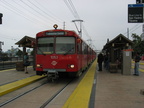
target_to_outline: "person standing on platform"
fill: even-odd
[[[28,65],[29,67],[29,58],[28,53],[25,53],[24,58],[24,66],[25,70],[24,68],[26,74],[28,74],[27,67]]]
[[[106,70],[109,70],[109,62],[110,60],[108,52],[104,57],[104,66]]]
[[[99,70],[97,71],[102,71],[102,63],[104,59],[104,57],[102,53],[101,52],[98,56],[98,59],[97,59]]]
[[[137,53],[134,59],[135,62],[134,73],[133,75],[139,76],[140,75],[139,68],[139,62],[141,59],[139,55],[139,53]]]

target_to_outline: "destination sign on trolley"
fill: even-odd
[[[46,32],[46,35],[51,36],[57,35],[55,36],[59,35],[65,35],[65,32],[61,31],[56,31],[58,32]]]

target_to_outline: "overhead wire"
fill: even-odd
[[[139,28],[142,27],[142,24],[139,24],[139,23],[133,26],[133,27],[129,29],[129,33],[132,33]],[[122,34],[126,35],[128,33],[126,32]]]
[[[60,24],[59,22],[59,27],[63,26],[61,27],[65,28],[68,27],[66,28],[70,28],[73,26],[70,24],[66,22],[70,22],[70,20],[68,20],[72,18],[71,17],[70,15],[67,15],[67,13],[62,16],[58,16],[60,15],[56,13],[58,12],[61,13],[61,8],[60,10],[56,10],[58,8],[54,8],[57,7],[62,8],[62,10],[65,8],[61,2],[61,5],[54,4],[54,5],[52,3],[52,2],[47,1],[49,0],[44,0],[42,1],[46,3],[44,4],[49,4],[47,5],[40,5],[43,3],[38,0],[33,0],[38,3],[38,6],[39,4],[42,8],[41,9],[46,10],[48,9],[46,8],[51,6],[47,6],[51,4],[51,5],[53,5],[53,8],[54,9],[50,10],[52,9],[48,10],[49,15],[54,17],[55,19],[59,20]],[[53,10],[54,10],[56,11],[54,13]],[[67,9],[64,10],[67,11]]]
[[[15,10],[16,9],[11,8],[5,4],[4,1],[0,1],[0,2],[4,3],[2,4],[0,5],[2,6],[7,9],[7,10],[12,11],[18,15],[23,17],[27,19],[28,21],[29,19],[21,14],[19,14],[21,13]]]
[[[18,39],[14,38],[10,37],[12,36],[5,35],[0,33],[0,37],[6,39],[8,39],[16,41]]]
[[[41,2],[39,2],[36,0],[33,1],[36,2],[41,7],[42,10],[45,10],[48,11],[46,12],[48,16],[52,17],[52,18],[54,18],[55,20],[58,20],[59,22],[62,22],[64,20],[59,17],[57,15],[52,12],[45,7],[45,5],[41,5]],[[43,9],[42,8],[43,8]]]
[[[46,17],[34,8],[31,6],[30,5],[22,0],[20,0],[24,4],[32,10],[37,13],[37,14],[34,15],[40,18],[42,22],[42,19],[45,20],[44,22],[46,22],[47,21],[47,18],[45,18]],[[38,14],[38,15],[37,15]]]
[[[138,23],[131,28],[129,29],[131,30],[136,28],[134,27],[136,27],[140,24]]]
[[[10,11],[11,11],[24,18],[30,21],[31,22],[32,22],[36,24],[36,23],[39,25],[41,24],[37,23],[38,21],[40,21],[34,18],[30,18],[30,16],[23,11],[19,10],[21,9],[16,8],[16,6],[11,5],[11,4],[4,0],[1,0],[0,2],[4,4],[1,4],[1,5]],[[45,24],[44,22],[43,25]],[[35,21],[34,22],[34,20],[35,20]]]
[[[15,6],[12,2],[11,4],[8,2],[4,0],[0,1],[5,5],[4,8],[5,6],[8,10],[12,11],[11,10],[20,16],[21,16],[30,21],[35,23],[36,24],[37,22],[37,26],[38,25],[42,24],[40,25],[44,26],[48,27],[46,26],[52,27],[48,25],[50,24],[46,24],[46,22],[53,24],[57,22],[55,21],[62,23],[62,19],[61,22],[58,17],[56,18],[55,18],[51,15],[50,15],[46,12],[40,8],[38,7],[44,7],[42,6],[38,6],[32,2],[28,0],[29,1],[25,1],[21,0],[19,1],[21,2],[25,5],[23,5],[18,2],[14,0],[12,1],[18,6]],[[29,9],[24,6],[27,6],[31,9]],[[19,6],[19,8],[16,7]],[[44,15],[42,14],[43,12],[44,14]],[[29,2],[30,4],[27,3]],[[39,4],[38,1],[37,3]],[[39,11],[40,9],[40,13]],[[35,12],[32,12],[33,11]]]
[[[137,26],[139,27],[132,28],[135,30],[130,29],[132,30],[130,31],[131,33],[138,29],[139,28],[143,26],[141,25]]]
[[[65,3],[75,18],[79,18],[80,19],[79,15],[78,14],[74,5],[71,0],[64,0]],[[138,24],[136,25],[129,30],[130,33],[134,32],[136,30],[142,26],[143,25],[137,26],[140,24]],[[85,31],[86,37],[87,35],[90,39],[87,40],[91,40],[91,38],[85,28],[83,24],[84,33]],[[124,33],[124,34],[128,34],[126,33],[128,32]],[[77,27],[76,26],[76,28],[77,28]]]
[[[73,10],[73,9],[70,4],[69,4],[67,0],[64,0],[64,2],[74,17],[74,18],[78,18],[77,17],[74,11]]]
[[[74,13],[76,18],[80,19],[80,17],[74,5],[71,0],[68,0],[71,7]]]
[[[28,2],[31,3],[33,6],[36,7],[38,10],[40,10],[42,13],[39,12],[43,17],[46,17],[47,19],[50,19],[53,23],[54,21],[61,22],[62,22],[50,15],[48,13],[43,10],[36,5],[34,3],[29,0],[27,0]],[[44,15],[42,13],[44,13]],[[35,11],[36,11],[36,10]],[[38,11],[37,11],[38,12]]]
[[[60,22],[60,23],[63,21],[58,18],[58,17],[56,18],[51,15],[47,14],[47,12],[46,12],[42,9],[40,8],[35,4],[31,1],[29,0],[25,1],[23,0],[19,0],[19,2],[18,2],[14,0],[12,0],[15,4],[7,2],[6,0],[1,0],[0,2],[1,2],[3,7],[12,12],[13,12],[18,15],[30,21],[31,22],[35,23],[35,24],[39,25],[41,24],[42,26],[46,25],[44,26],[49,26],[45,24],[46,20],[48,20],[52,19],[51,22],[54,21]],[[9,39],[15,40],[17,39],[10,38],[6,38]],[[29,7],[31,9],[26,8],[25,6]],[[21,2],[24,4],[19,3]],[[42,20],[45,19],[45,21]],[[39,17],[41,16],[42,18]],[[29,5],[28,3],[29,1]],[[32,12],[33,11],[35,12]]]
[[[41,10],[45,13],[47,13],[45,14],[52,18],[56,21],[60,22],[60,23],[64,21],[63,19],[62,19],[58,16],[45,7],[45,5],[41,5],[41,3],[36,0],[33,1],[37,3],[37,5],[35,6],[40,7],[41,7],[40,10]],[[38,5],[40,6],[36,6]],[[33,0],[31,0],[31,1],[32,1]]]
[[[64,0],[65,3],[68,8],[74,17],[76,19],[80,19],[80,17],[72,1],[70,0]],[[92,41],[89,43],[93,44],[91,45],[94,46],[90,35],[88,33],[84,25],[82,23],[82,27],[84,32],[89,39],[88,40]],[[76,27],[79,32],[77,25]],[[76,25],[75,21],[74,24]],[[96,48],[96,47],[95,46],[95,48]]]
[[[30,18],[30,16],[16,7],[16,6],[11,5],[11,4],[4,0],[0,1],[1,2],[1,6],[2,6],[8,10],[15,13],[20,16],[30,21],[30,22],[34,22],[32,23],[39,25],[38,28],[40,25],[40,23],[38,23],[38,20],[34,18]],[[14,37],[9,36],[7,35],[1,34],[0,37],[2,38],[14,40],[16,41],[17,39]],[[44,22],[43,26],[45,24]],[[17,3],[17,2],[16,1],[16,3]],[[46,26],[47,26],[47,25],[46,24]]]
[[[51,15],[47,14],[47,12],[46,12],[40,8],[35,4],[32,2],[28,0],[28,2],[21,0],[18,2],[14,0],[12,0],[15,4],[7,2],[6,0],[1,0],[0,2],[1,2],[3,7],[10,11],[15,13],[20,16],[38,25],[49,26],[49,25],[44,22],[51,22],[49,21],[50,19],[50,18],[55,20],[51,20],[55,22],[57,22],[55,21],[62,23],[62,20],[59,20],[57,16],[57,18],[55,18]],[[47,18],[46,19],[45,21],[41,20],[43,19],[39,17],[42,16],[43,18]],[[25,6],[28,6],[30,8],[32,9],[30,9],[26,8]],[[44,13],[46,15],[48,16],[45,16],[41,13]],[[35,11],[36,13],[35,13],[31,11]],[[24,5],[22,5],[23,2]],[[39,9],[40,11],[40,12],[38,11]],[[41,15],[38,15],[39,13]],[[30,4],[27,3],[29,2]],[[37,3],[39,4],[38,1]],[[21,1],[22,3],[20,3]],[[42,5],[41,7],[43,7]],[[38,14],[36,14],[37,12]],[[48,21],[46,21],[47,19]],[[40,26],[36,26],[38,27]]]

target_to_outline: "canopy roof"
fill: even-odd
[[[123,35],[121,34],[119,34],[119,35],[110,41],[107,42],[104,47],[103,50],[113,47],[116,48],[123,48],[127,45],[131,45],[134,43]]]
[[[26,47],[33,48],[36,41],[36,39],[28,36],[24,36],[22,39],[15,43],[15,44],[20,46],[21,47]]]

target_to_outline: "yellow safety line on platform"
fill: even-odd
[[[93,84],[94,80],[94,76],[96,71],[96,59],[84,77],[77,87],[66,102],[64,106],[62,107],[65,108],[88,108],[90,97]]]
[[[140,65],[144,65],[144,63],[140,62],[139,63]],[[135,63],[133,60],[132,63]]]
[[[34,75],[36,76],[29,77],[15,82],[1,86],[0,87],[0,96],[4,95],[15,90],[25,86],[39,79],[46,77],[47,76],[42,76]]]
[[[1,72],[3,72],[12,70],[16,70],[16,68],[11,69],[1,70],[0,71]],[[31,68],[33,66],[28,66],[28,68]]]
[[[0,72],[10,71],[11,70],[16,70],[14,69],[8,69],[6,70],[1,70]]]
[[[144,65],[144,63],[140,63],[140,65]]]
[[[143,69],[139,69],[139,71],[144,72],[144,70]],[[134,68],[134,66],[131,67]]]
[[[144,70],[140,69],[139,70],[139,71],[144,72]]]

